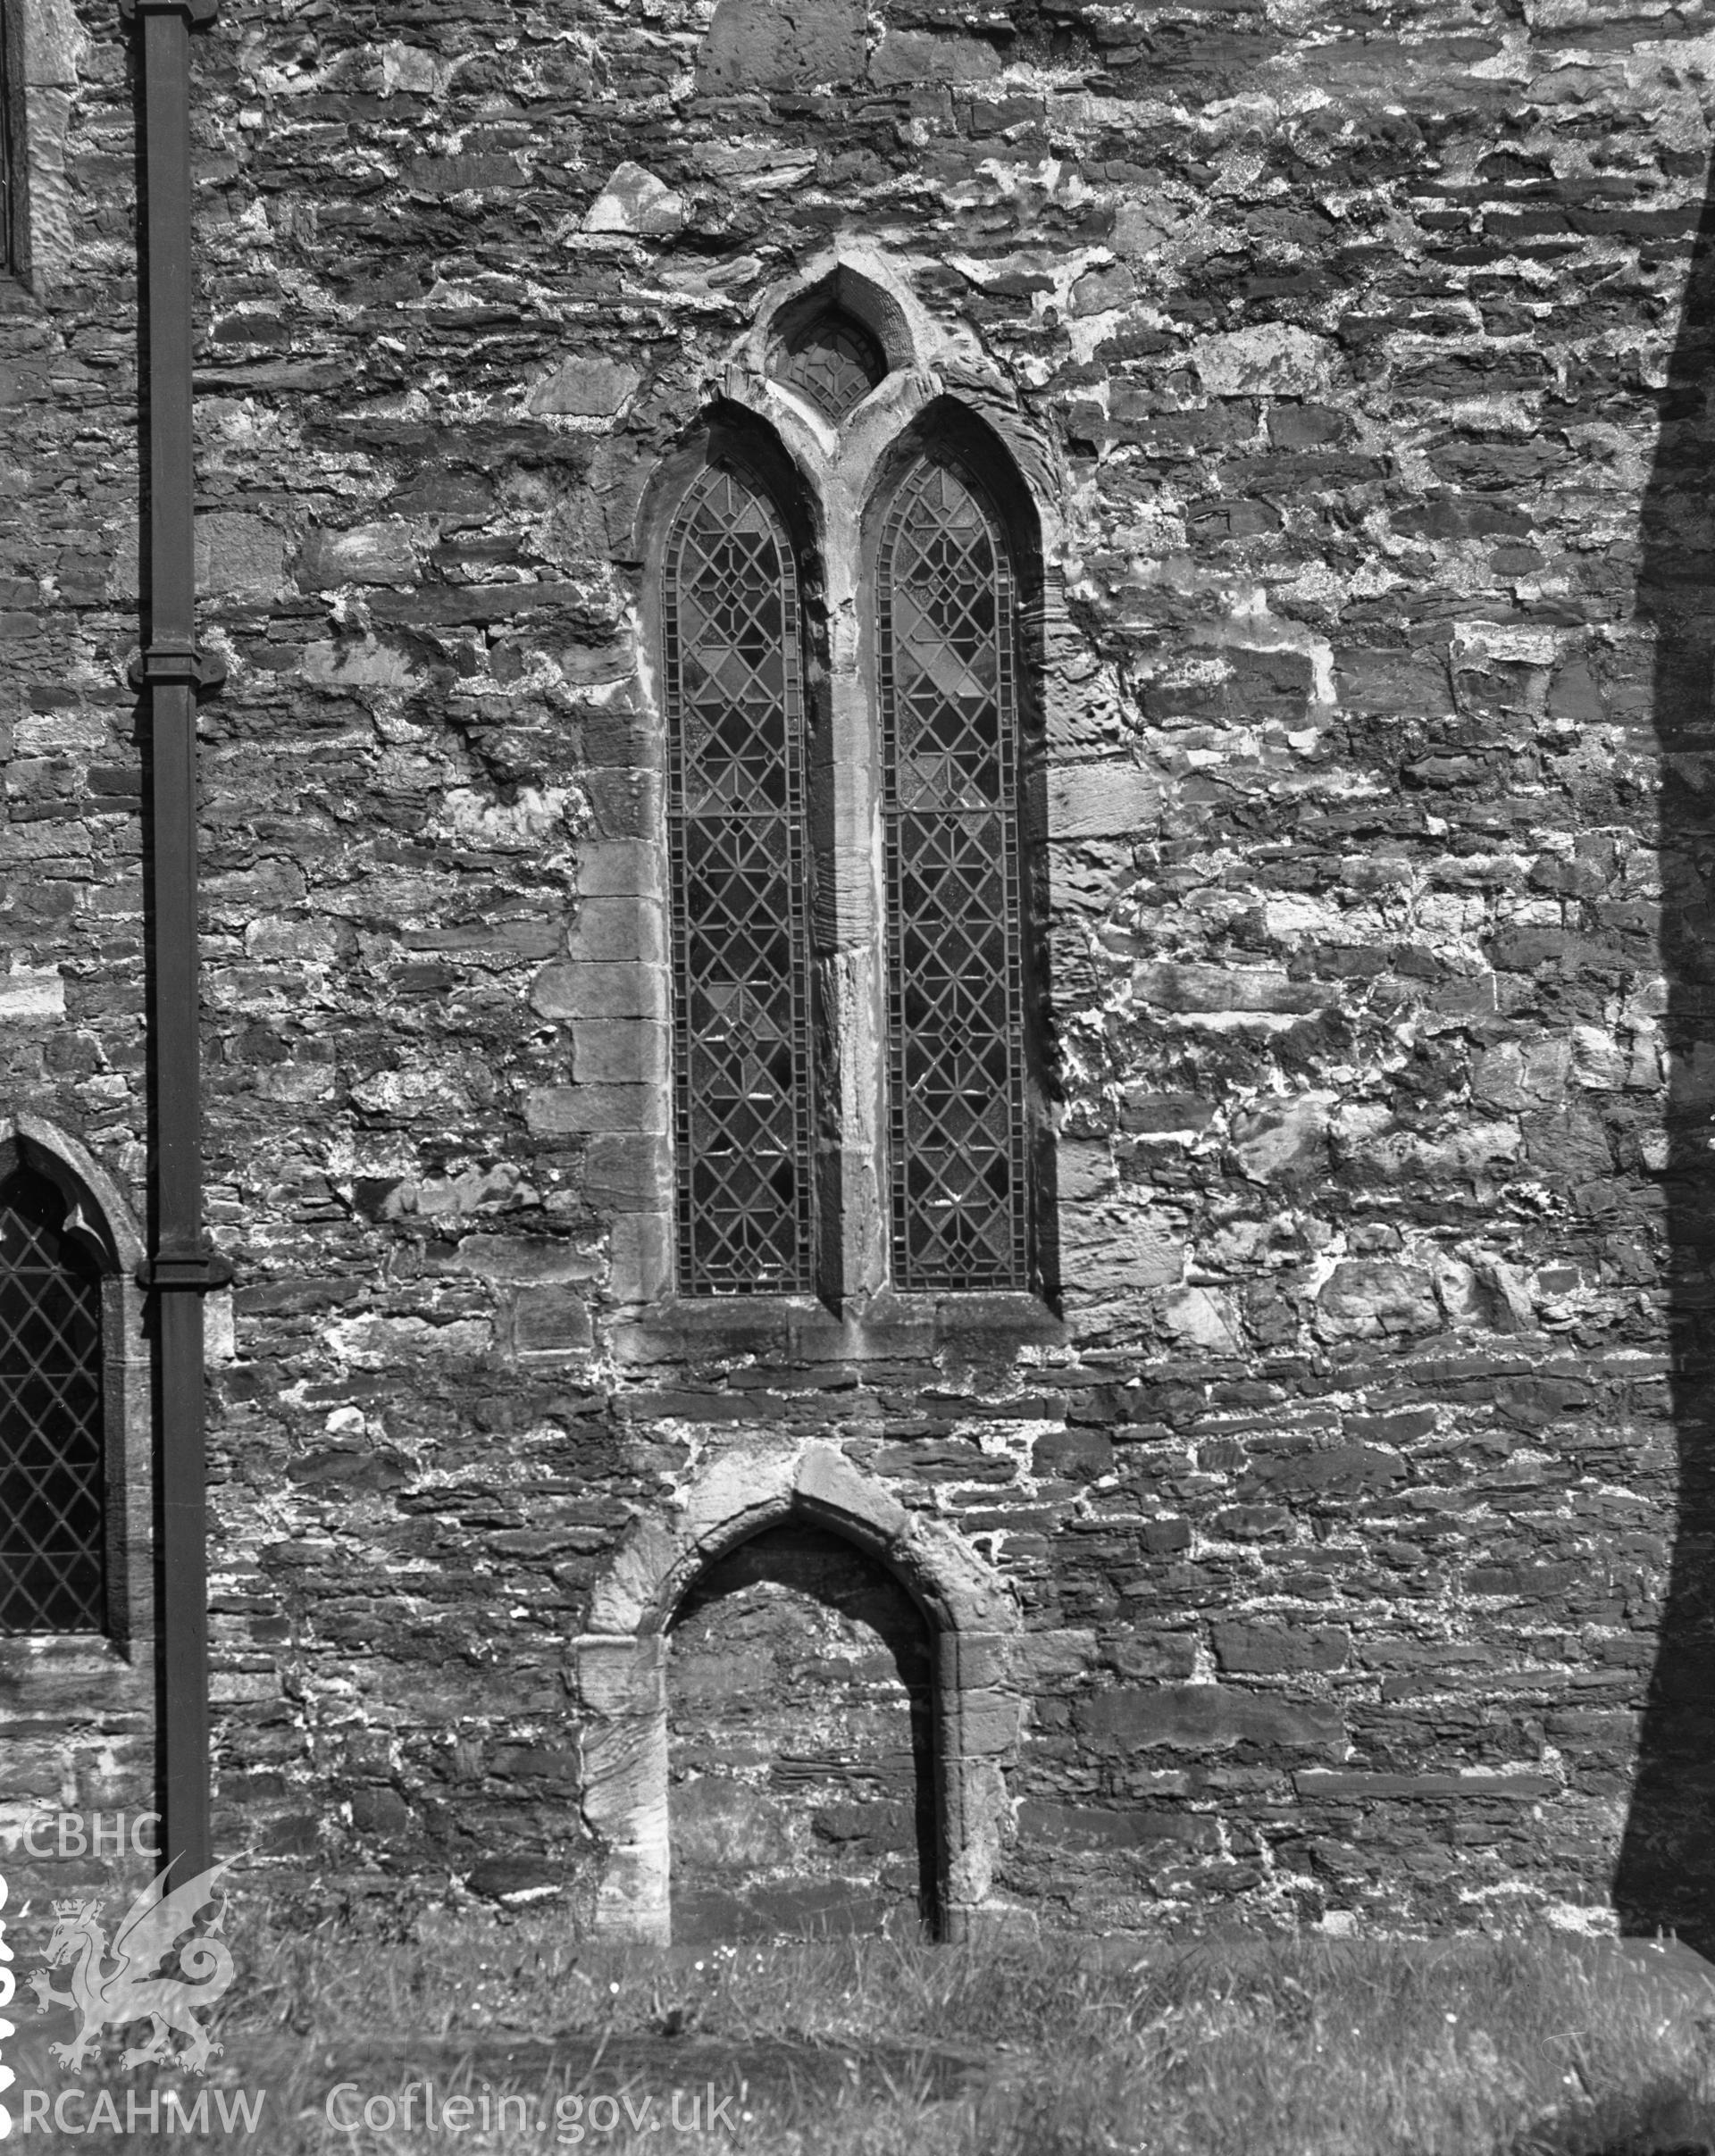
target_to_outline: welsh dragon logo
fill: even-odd
[[[71,2043],[50,2044],[52,2057],[68,2068],[78,2069],[103,2029],[148,2017],[154,2024],[150,2041],[123,2052],[120,2065],[126,2069],[148,2061],[174,2062],[200,2076],[222,2046],[212,2042],[192,2010],[211,2005],[230,1987],[234,1961],[222,1937],[228,1901],[221,1895],[219,1912],[204,1933],[185,1941],[177,1956],[185,1976],[155,1974],[174,1944],[189,1931],[199,1911],[213,1900],[221,1880],[236,1859],[227,1859],[166,1893],[171,1862],[136,1899],[113,1935],[112,1969],[102,1970],[108,1950],[98,1902],[56,1901],[53,1906],[56,1922],[46,1950],[46,1965],[29,1976],[41,2011],[63,2004],[79,2010],[82,2024]],[[48,1971],[73,1960],[69,1992],[52,1988]],[[170,2029],[192,2039],[188,2048],[175,2052]]]

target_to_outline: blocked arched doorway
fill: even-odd
[[[667,1630],[668,1807],[673,1936],[680,1943],[799,1930],[839,1935],[936,1925],[938,1888],[933,1639],[927,1622],[895,1575],[844,1535],[791,1517],[716,1558],[688,1590]]]
[[[671,1508],[635,1520],[593,1592],[588,1632],[570,1644],[570,1668],[580,1718],[583,1819],[603,1849],[593,1918],[598,1934],[664,1943],[673,1937],[670,1686],[674,1619],[689,1624],[728,1595],[708,1588],[756,1586],[744,1571],[807,1545],[760,1542],[781,1526],[819,1528],[866,1559],[908,1600],[923,1628],[930,1667],[927,1794],[913,1795],[919,1901],[927,1889],[941,1936],[962,1938],[988,1906],[994,1861],[1009,1814],[1004,1775],[1020,1734],[1020,1702],[1011,1683],[1011,1647],[1018,1616],[1005,1584],[950,1525],[904,1508],[891,1492],[822,1441],[791,1449],[740,1439],[678,1494]],[[726,1574],[724,1561],[755,1542],[762,1548]],[[933,1800],[933,1853],[922,1853]],[[924,1747],[913,1735],[914,1777]]]

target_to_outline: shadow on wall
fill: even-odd
[[[1715,200],[1706,203],[1696,239],[1667,387],[1660,395],[1659,443],[1644,503],[1636,606],[1656,633],[1652,708],[1660,765],[1661,959],[1668,997],[1663,1028],[1670,1063],[1666,1171],[1661,1182],[1670,1299],[1671,1407],[1677,1447],[1678,1521],[1613,1896],[1625,1933],[1674,1932],[1703,1952],[1715,1951],[1715,1159],[1709,1137],[1715,1102],[1715,424],[1709,414],[1715,347]]]

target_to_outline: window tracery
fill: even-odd
[[[838,425],[887,374],[886,360],[874,338],[849,315],[835,310],[820,315],[790,344],[779,365],[780,379],[801,392],[830,421]]]
[[[698,435],[663,469],[650,594],[661,643],[672,904],[662,999],[672,1059],[647,1110],[672,1137],[648,1206],[655,1224],[625,1238],[624,1296],[673,1321],[673,1299],[808,1293],[858,1318],[891,1291],[915,1298],[902,1321],[941,1323],[930,1302],[950,1293],[995,1297],[981,1323],[1035,1322],[1016,1297],[1052,1296],[1054,1223],[1036,1216],[1047,1174],[1035,912],[1026,639],[1042,564],[1034,491],[991,421],[934,383],[939,331],[880,263],[841,262],[761,316]],[[805,410],[848,415],[892,365],[913,370],[896,403],[831,436]],[[686,1309],[693,1332],[721,1322]]]

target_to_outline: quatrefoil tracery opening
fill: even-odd
[[[888,365],[880,346],[866,329],[849,314],[837,309],[821,314],[792,339],[780,357],[776,370],[780,379],[802,394],[832,422],[838,426],[886,375]]]

